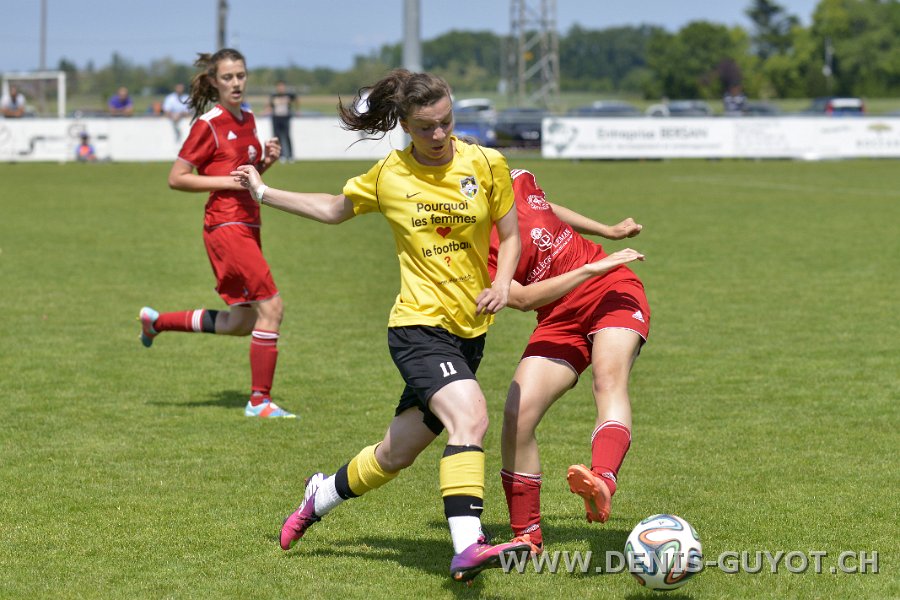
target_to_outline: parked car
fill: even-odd
[[[457,113],[455,116],[454,133],[457,137],[462,138],[466,137],[474,139],[478,144],[483,146],[492,147],[496,145],[496,141],[495,122],[493,118],[483,116],[476,114]]]
[[[537,108],[514,108],[501,111],[497,116],[495,123],[496,145],[504,147],[539,147],[541,143],[542,121],[545,116],[550,116],[547,111]]]
[[[466,99],[454,100],[453,105],[453,109],[455,117],[468,116],[478,116],[488,118],[492,118],[496,116],[496,112],[491,100],[487,98],[468,98]]]
[[[743,116],[777,116],[781,114],[780,109],[775,105],[771,103],[759,101],[751,101],[746,103],[741,114]]]
[[[596,101],[588,105],[575,108],[568,111],[568,116],[610,117],[626,117],[641,116],[640,110],[632,104],[624,101],[612,100],[604,100],[602,101]]]
[[[833,116],[861,116],[865,114],[865,107],[862,99],[853,97],[820,97],[813,100],[811,104],[802,114]]]
[[[698,117],[711,116],[713,112],[710,106],[707,102],[700,100],[674,100],[658,104],[652,105],[647,109],[646,114],[652,117]]]

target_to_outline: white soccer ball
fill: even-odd
[[[676,589],[685,584],[690,577],[703,569],[703,563],[701,542],[695,529],[685,520],[678,516],[667,514],[658,514],[646,518],[636,525],[628,537],[624,552],[630,573],[644,586],[650,589],[662,591]]]

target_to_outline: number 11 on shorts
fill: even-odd
[[[457,372],[453,366],[452,362],[446,362],[440,363],[440,367],[442,371],[445,378],[456,374]]]

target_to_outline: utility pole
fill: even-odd
[[[420,0],[405,0],[404,7],[404,31],[403,54],[402,60],[404,68],[414,72],[421,72],[423,68],[422,62],[420,22],[421,22],[420,11]]]
[[[47,0],[41,0],[40,15],[40,44],[39,71],[43,72],[46,71],[47,20]],[[44,115],[46,111],[45,89],[43,80],[39,79],[37,81],[38,109],[40,114]]]
[[[217,50],[226,47],[226,32],[228,5],[227,0],[218,0],[217,23]]]
[[[557,108],[559,101],[559,54],[556,12],[557,0],[511,0],[510,10],[511,20],[511,46],[508,58],[510,76],[515,79],[508,88],[516,106],[537,105],[547,109]]]
[[[46,48],[47,40],[46,36],[47,22],[47,0],[41,0],[40,13],[40,45],[39,66],[39,70],[42,71],[46,70]]]
[[[833,81],[833,69],[834,51],[831,39],[830,37],[826,37],[824,47],[824,63],[822,69],[824,77],[825,75],[828,95],[832,95]]]

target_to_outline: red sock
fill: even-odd
[[[215,319],[219,311],[211,311],[204,309],[191,310],[165,313],[160,314],[158,318],[153,325],[154,330],[158,332],[167,331],[192,332],[199,332],[214,333]]]
[[[280,333],[276,332],[254,329],[252,333],[250,348],[251,382],[251,403],[257,405],[269,397],[273,381],[278,352],[277,345]]]
[[[532,543],[538,545],[542,544],[542,533],[540,523],[540,493],[542,481],[541,475],[517,473],[501,469],[501,479],[509,511],[510,523],[514,536],[529,535]]]
[[[631,442],[631,433],[628,427],[617,421],[610,420],[602,423],[593,433],[591,443],[591,469],[605,480],[611,495],[615,493],[617,485],[617,475]]]

